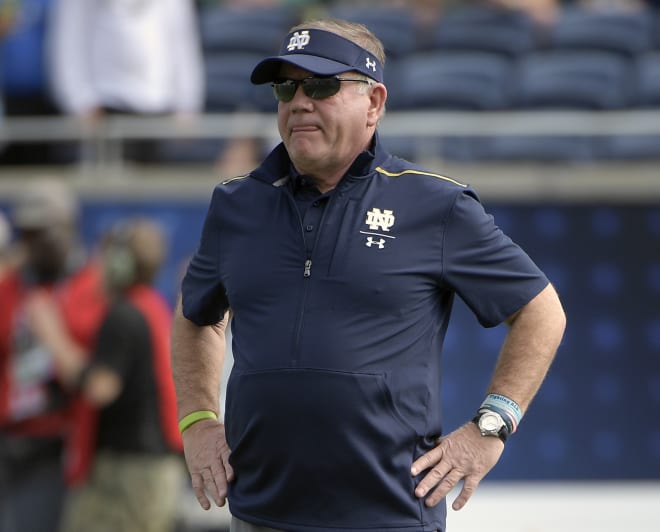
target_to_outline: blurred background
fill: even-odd
[[[500,227],[525,249],[556,284],[568,316],[567,333],[547,380],[496,468],[466,509],[449,517],[450,530],[483,530],[484,514],[497,523],[488,530],[537,532],[547,530],[660,531],[660,518],[652,503],[660,500],[660,2],[649,0],[502,0],[318,1],[308,0],[182,1],[169,20],[145,29],[134,22],[148,1],[0,0],[0,212],[8,213],[13,201],[30,180],[51,176],[71,184],[82,202],[81,234],[90,250],[117,220],[138,215],[157,219],[165,229],[170,244],[168,258],[156,285],[173,306],[184,267],[195,248],[212,189],[219,180],[249,171],[278,141],[274,113],[277,106],[268,86],[251,86],[248,75],[260,57],[275,54],[289,27],[305,18],[325,15],[363,22],[381,38],[387,50],[388,110],[379,130],[390,151],[473,185]],[[443,354],[446,430],[451,430],[470,418],[482,399],[505,328],[482,329],[459,300]],[[201,513],[189,497],[182,499],[181,530],[223,530],[227,522],[226,510]],[[132,58],[131,71],[120,68],[122,53]],[[107,42],[92,40],[94,34],[110,36]],[[95,14],[86,7],[103,4]]]

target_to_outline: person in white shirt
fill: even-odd
[[[204,106],[203,60],[193,0],[55,0],[50,23],[50,69],[53,97],[62,111],[80,118],[84,125],[94,127],[107,112],[153,115],[174,114],[183,116],[196,115]]]

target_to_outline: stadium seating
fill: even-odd
[[[417,48],[417,36],[415,24],[411,11],[404,8],[394,8],[382,6],[376,9],[358,6],[343,5],[329,8],[328,13],[330,17],[357,22],[365,25],[380,38],[385,48],[388,58],[395,59],[414,52]]]
[[[611,135],[601,138],[595,140],[594,151],[595,149],[595,158],[602,161],[607,160],[629,161],[652,160],[656,160],[660,159],[660,135],[623,135]]]
[[[385,78],[388,88],[388,111],[409,110],[481,110],[562,109],[603,110],[660,108],[660,10],[563,8],[555,24],[542,30],[524,12],[485,5],[477,2],[444,11],[436,23],[421,26],[411,7],[401,2],[398,7],[377,6],[351,0],[325,3],[323,14],[365,24],[382,39],[388,56]],[[239,110],[274,112],[277,106],[268,87],[253,87],[248,79],[254,65],[266,55],[275,54],[287,29],[300,21],[304,11],[294,1],[267,7],[230,7],[222,2],[199,2],[200,37],[205,63],[207,112],[231,112]],[[414,147],[424,144],[426,153],[437,152],[458,160],[502,159],[561,160],[619,159],[626,160],[660,158],[660,139],[648,135],[603,137],[453,138],[435,139],[397,139],[403,155],[411,157]],[[15,94],[48,98],[48,88],[42,53],[48,0],[25,0],[33,17],[21,19],[18,29],[8,34],[0,45],[0,63],[4,70],[3,84],[8,103]]]
[[[205,66],[206,110],[210,112],[224,112],[240,110],[257,111],[275,111],[276,107],[271,93],[267,90],[260,90],[251,84],[250,77],[253,68],[264,56],[277,54],[282,38],[295,21],[293,11],[283,7],[253,8],[225,7],[219,3],[202,9],[199,16],[201,40]]]
[[[596,147],[596,155],[598,159],[630,160],[660,159],[660,135],[621,135],[608,136],[597,140]],[[660,107],[660,51],[654,51],[639,55],[634,64],[632,102],[633,107],[641,109]]]
[[[250,75],[253,68],[263,57],[261,53],[217,52],[206,52],[205,57],[205,111],[209,113],[229,113],[241,111],[250,112],[276,112],[277,104],[269,86],[255,86],[250,81]],[[165,163],[174,162],[181,163],[210,162],[216,160],[226,144],[228,139],[190,139],[160,140],[157,144],[157,159]]]
[[[406,109],[430,109],[490,110],[507,108],[511,102],[510,82],[512,69],[512,63],[507,59],[496,54],[483,52],[454,52],[436,51],[413,54],[397,62],[395,75],[390,77],[393,95],[393,108]]]
[[[606,110],[626,107],[630,102],[631,88],[629,82],[631,70],[630,62],[614,53],[602,52],[558,51],[528,53],[518,62],[515,102],[517,107],[526,108],[557,108]]]
[[[629,62],[624,58],[612,52],[590,52],[540,51],[526,54],[518,61],[514,83],[513,105],[518,109],[609,110],[625,108],[630,102],[631,92],[629,80],[631,72]],[[478,160],[517,161],[586,161],[594,159],[597,140],[588,136],[502,136],[472,139],[468,144],[470,149],[463,153],[462,157]]]
[[[234,52],[245,53],[252,52],[264,55],[276,54],[281,43],[283,37],[291,26],[297,22],[296,13],[290,9],[280,6],[253,8],[225,7],[219,1],[217,5],[209,6],[200,10],[199,21],[202,46],[205,52]]]
[[[389,66],[394,69],[388,78],[388,109],[411,110],[435,109],[440,110],[495,110],[508,108],[511,102],[511,81],[512,64],[510,60],[498,54],[479,52],[435,51],[412,54]],[[439,139],[396,138],[388,140],[401,156],[411,159],[442,153],[444,157],[452,159],[470,158],[464,153],[471,143],[470,139],[452,136]]]
[[[619,53],[633,56],[648,50],[653,46],[654,18],[652,11],[641,10],[637,11],[619,10],[566,9],[561,15],[551,31],[549,37],[549,43],[552,48],[558,48],[576,50],[599,50]]]
[[[239,111],[276,112],[277,105],[269,86],[253,86],[250,81],[250,75],[255,65],[266,56],[277,54],[283,37],[298,20],[298,12],[287,6],[250,7],[228,6],[219,2],[206,4],[200,8],[199,17],[200,38],[204,58],[206,95],[205,112],[232,112]],[[227,139],[192,139],[161,142],[162,161],[208,162],[216,160],[227,144]]]
[[[635,106],[642,107],[660,107],[660,50],[640,55],[636,61],[635,66],[635,79],[636,83],[634,101]]]
[[[244,111],[256,111],[273,112],[277,108],[275,99],[268,87],[256,86],[250,82],[250,75],[255,65],[264,57],[260,54],[246,53],[215,53],[206,55],[205,69],[206,81],[206,110],[211,112]]]
[[[466,139],[459,147],[453,146],[451,151],[446,151],[445,156],[449,160],[468,161],[528,162],[558,163],[563,162],[585,162],[594,160],[594,152],[593,139],[574,135],[550,136],[524,136],[512,135],[510,136],[476,137],[471,139]]]
[[[533,23],[525,13],[507,9],[481,6],[465,8],[449,13],[441,19],[432,41],[432,46],[437,49],[443,49],[477,51],[482,51],[501,54],[513,57],[532,51],[537,45],[537,37]]]

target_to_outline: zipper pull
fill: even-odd
[[[305,262],[304,273],[304,277],[306,278],[311,276],[311,269],[312,263],[311,259],[307,259]]]

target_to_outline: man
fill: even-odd
[[[152,286],[166,254],[164,235],[156,224],[146,219],[135,219],[118,224],[103,241],[101,257],[105,286],[111,303],[102,322],[90,357],[69,338],[50,297],[46,293],[35,296],[30,306],[31,317],[38,335],[48,347],[68,388],[80,391],[89,402],[100,410],[95,452],[90,476],[70,498],[63,519],[62,532],[84,532],[98,529],[101,522],[104,530],[120,530],[124,532],[165,532],[174,530],[178,516],[176,503],[181,482],[181,440],[177,429],[174,390],[171,374],[169,344],[171,312],[163,298]]]
[[[21,258],[7,270],[0,280],[0,432],[0,531],[7,532],[26,530],[53,531],[57,530],[66,481],[73,482],[85,474],[90,441],[87,428],[91,419],[89,409],[65,388],[59,366],[54,364],[48,349],[36,330],[30,312],[31,302],[36,293],[47,294],[74,344],[86,349],[91,345],[104,311],[106,300],[102,290],[100,273],[94,262],[89,262],[78,239],[77,226],[78,205],[73,193],[63,182],[52,179],[40,179],[29,183],[10,213]]]
[[[483,477],[494,466],[541,383],[563,335],[565,317],[556,292],[528,256],[496,227],[470,187],[385,153],[376,131],[388,95],[383,80],[384,51],[379,41],[361,25],[321,19],[292,28],[278,55],[258,63],[251,76],[255,84],[271,82],[278,101],[278,127],[283,141],[255,171],[216,186],[197,251],[182,282],[182,304],[176,312],[173,334],[173,367],[184,450],[198,502],[208,510],[210,497],[220,506],[229,498],[233,531],[334,531],[338,530],[445,531],[445,495],[463,480],[454,510],[463,507]],[[507,322],[510,328],[483,403],[472,420],[447,435],[441,435],[440,354],[455,293],[465,301],[485,327]],[[216,420],[225,329],[231,310],[234,364],[228,384],[225,425]]]

